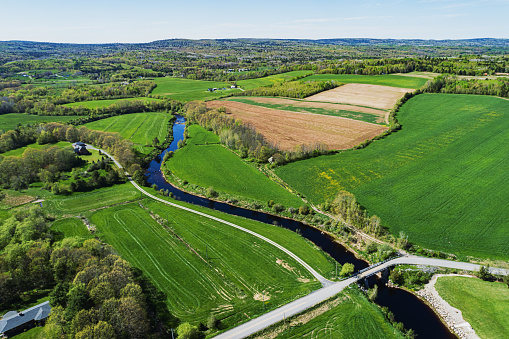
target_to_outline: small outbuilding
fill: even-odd
[[[10,311],[5,314],[0,321],[0,335],[7,338],[16,335],[41,324],[43,324],[50,314],[51,308],[49,301],[45,302],[20,312],[14,311]]]

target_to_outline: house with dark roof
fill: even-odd
[[[49,315],[51,310],[51,307],[48,300],[45,302],[20,312],[14,311],[10,311],[5,314],[0,321],[0,334],[4,337],[11,337],[34,327],[45,322]]]
[[[76,142],[72,144],[75,153],[79,155],[90,155],[91,153],[87,150],[86,146],[87,146],[85,143],[81,142]]]

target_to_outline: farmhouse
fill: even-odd
[[[0,334],[4,337],[10,337],[18,334],[28,329],[30,329],[44,322],[49,315],[51,308],[49,301],[45,302],[20,312],[10,311],[5,314],[0,321]]]
[[[85,143],[81,142],[76,142],[72,144],[75,153],[79,155],[90,155],[91,153],[87,150],[86,145]]]

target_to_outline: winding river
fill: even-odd
[[[161,171],[161,162],[166,152],[178,150],[177,143],[183,139],[186,119],[182,116],[177,115],[173,128],[174,139],[169,147],[165,150],[150,163],[146,173],[148,182],[157,185],[158,189],[164,189],[173,193],[174,199],[213,209],[230,214],[247,218],[269,224],[275,223],[293,231],[299,230],[302,236],[311,241],[341,264],[348,262],[354,264],[356,271],[369,266],[367,262],[357,258],[353,254],[327,234],[317,229],[296,221],[238,207],[223,203],[217,202],[181,191],[165,181]],[[382,306],[386,306],[395,316],[396,321],[403,322],[406,328],[412,328],[419,338],[456,338],[440,320],[433,310],[414,295],[401,289],[387,287],[381,282],[371,279],[370,285],[376,283],[380,286],[376,303]]]

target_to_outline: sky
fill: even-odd
[[[22,1],[0,0],[3,15],[0,21],[0,41],[15,40],[80,43],[147,42],[164,39],[185,38],[190,39],[239,38],[314,39],[339,38],[447,39],[490,38],[509,38],[509,0],[420,0],[410,1],[400,0],[388,1],[342,0],[312,1],[292,0],[235,1],[151,0],[98,0],[78,1],[68,0]]]

